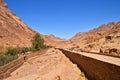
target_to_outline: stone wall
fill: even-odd
[[[91,58],[78,54],[71,52],[61,49],[60,49],[73,63],[77,64],[80,69],[84,72],[85,72],[86,77],[87,75],[88,80],[120,80],[120,66],[118,66],[104,62]]]
[[[32,53],[28,54],[25,56],[19,58],[5,65],[0,67],[0,80],[4,79],[5,78],[10,76],[10,73],[14,71],[18,68],[28,59],[32,57],[34,57],[41,54],[39,53],[41,52],[35,52],[37,53]]]
[[[0,80],[4,78],[9,77],[11,72],[12,72],[22,65],[24,62],[24,57],[22,57],[9,63],[1,67],[0,68]]]

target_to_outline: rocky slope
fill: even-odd
[[[68,46],[69,42],[70,41],[66,41],[68,40],[58,38],[53,35],[44,35],[42,36],[44,40],[45,40],[47,45],[49,45],[53,46],[57,48],[66,48]]]
[[[19,17],[18,17],[8,9],[7,5],[2,1],[4,0],[0,0],[0,49],[2,49],[12,47],[30,47],[31,45],[31,40],[35,32],[31,29],[25,24],[24,25],[24,21],[23,23]]]
[[[3,50],[7,48],[16,47],[30,47],[31,45],[31,41],[36,32],[29,28],[22,20],[9,10],[7,4],[3,2],[5,1],[4,0],[0,0],[0,50]],[[45,41],[46,44],[48,45],[61,47],[61,44],[63,47],[66,42],[65,40],[60,40],[62,39],[57,38],[54,36],[53,35],[47,36],[41,34],[41,35]]]
[[[120,37],[119,39],[120,35],[120,22],[114,23],[113,22],[111,23],[102,25],[99,27],[95,29],[91,30],[88,32],[79,33],[74,36],[70,41],[71,41],[71,46],[78,50],[82,50],[92,52],[103,52],[104,54],[106,48],[108,50],[107,54],[111,54],[111,52],[110,51],[110,50],[113,51],[112,49],[114,49],[117,51],[114,53],[112,53],[114,55],[120,55],[119,48],[120,50],[120,45],[119,41],[120,43]]]

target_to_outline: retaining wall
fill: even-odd
[[[73,63],[77,64],[80,69],[84,72],[85,72],[85,74],[88,79],[89,80],[120,80],[120,66],[118,66],[104,62],[91,58],[84,56],[76,53],[70,52],[62,49],[58,49],[61,50]]]
[[[0,80],[10,76],[10,73],[17,69],[19,67],[24,63],[24,57],[22,57],[20,58],[15,60],[1,67],[0,68]]]
[[[39,53],[41,52],[35,52],[37,53],[32,53],[28,54],[25,56],[19,58],[15,60],[14,60],[11,62],[5,65],[0,67],[0,80],[4,80],[3,79],[10,76],[10,73],[14,71],[18,68],[28,59],[32,57],[34,57],[41,54]]]

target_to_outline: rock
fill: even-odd
[[[105,54],[117,56],[120,56],[120,49],[112,48],[100,48],[100,53]]]

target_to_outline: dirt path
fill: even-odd
[[[11,76],[8,78],[4,80],[85,80],[85,77],[83,73],[81,73],[81,72],[77,67],[76,65],[71,62],[70,61],[69,59],[64,56],[65,55],[61,53],[61,51],[53,49],[50,49],[45,53],[36,57],[32,58],[28,60],[18,69],[12,73],[11,72]]]

